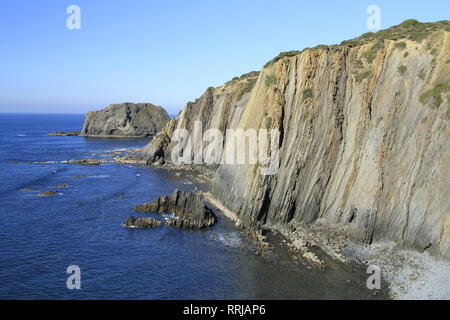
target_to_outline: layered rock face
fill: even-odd
[[[393,31],[365,35],[337,46],[325,46],[281,55],[263,68],[251,90],[237,100],[238,93],[244,86],[237,82],[229,87],[210,88],[196,103],[190,104],[158,134],[159,142],[154,141],[143,150],[142,159],[148,163],[156,161],[170,161],[171,134],[176,127],[193,131],[193,119],[203,120],[203,131],[208,128],[273,129],[279,130],[280,166],[274,175],[261,175],[258,165],[235,165],[223,164],[218,167],[210,192],[217,202],[235,214],[243,225],[265,224],[269,226],[284,227],[293,222],[339,224],[345,227],[353,239],[367,243],[391,239],[403,247],[414,248],[450,259],[450,202],[447,197],[450,186],[449,95],[450,89],[450,48],[449,21],[430,26],[408,22]],[[230,141],[224,141],[226,149]]]
[[[143,149],[140,158],[144,163],[151,164],[163,164],[166,162],[171,162],[171,156],[172,148],[178,143],[171,140],[176,129],[185,129],[192,134],[194,131],[195,123],[201,122],[203,127],[198,130],[203,132],[208,129],[217,129],[223,132],[228,128],[231,128],[236,126],[249,99],[251,91],[256,82],[259,72],[250,72],[234,79],[219,87],[215,88],[209,87],[204,94],[194,102],[189,102],[176,118],[170,120],[166,127],[155,136],[151,143]],[[195,152],[193,152],[191,159],[193,159]]]
[[[203,197],[197,193],[190,193],[177,190],[172,194],[173,195],[160,197],[151,202],[136,206],[133,210],[140,212],[167,213],[172,213],[178,218],[174,219],[168,219],[166,223],[167,226],[174,226],[178,228],[193,229],[199,229],[212,226],[216,223],[217,219],[213,211],[206,205]]]
[[[80,136],[124,137],[152,137],[166,125],[169,120],[167,112],[162,108],[149,103],[122,103],[120,104],[113,104],[104,109],[97,111],[89,111],[86,116],[84,124]]]
[[[123,225],[126,227],[133,228],[148,229],[146,228],[160,227],[162,224],[162,222],[155,219],[148,217],[146,217],[136,218],[132,216],[131,215]]]
[[[291,220],[312,223],[318,220],[346,225],[352,238],[369,243],[381,240],[393,240],[404,246],[424,250],[450,258],[450,202],[447,195],[450,187],[449,91],[435,88],[450,86],[450,33],[440,29],[421,42],[404,39],[396,41],[386,40],[378,43],[307,50],[295,56],[282,58],[263,70],[237,127],[246,129],[264,127],[266,117],[271,117],[271,128],[280,129],[280,168],[274,176],[261,176],[255,165],[223,165],[218,169],[211,191],[226,207],[235,212],[244,223],[249,224],[259,221],[269,225],[287,225]],[[267,86],[269,77],[277,80],[272,84]]]

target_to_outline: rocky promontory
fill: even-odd
[[[110,104],[107,108],[97,111],[89,111],[86,116],[80,136],[116,137],[152,137],[165,126],[169,119],[167,112],[162,107],[156,106],[150,103],[140,103],[136,104],[128,102],[119,104]]]
[[[156,199],[151,202],[139,205],[134,207],[134,210],[140,212],[167,213],[175,214],[175,218],[171,218],[166,221],[166,226],[174,226],[178,228],[191,229],[199,229],[212,226],[216,223],[217,219],[213,211],[207,206],[204,197],[198,193],[190,192],[184,192],[176,189],[173,194],[169,196],[163,196]]]
[[[450,259],[450,203],[447,196],[450,185],[449,159],[450,83],[450,22],[446,20],[433,23],[422,23],[415,20],[407,20],[399,25],[374,33],[368,33],[337,45],[323,45],[298,51],[283,52],[265,65],[259,73],[252,73],[231,80],[218,88],[208,88],[202,96],[194,102],[188,103],[176,118],[172,119],[138,155],[136,160],[148,164],[165,164],[171,162],[174,147],[178,145],[175,129],[184,129],[193,134],[197,120],[202,123],[202,133],[215,128],[225,134],[230,128],[245,133],[266,128],[280,134],[276,150],[279,161],[273,163],[275,170],[269,176],[260,172],[267,167],[264,163],[252,164],[227,163],[222,156],[209,191],[216,202],[233,214],[243,227],[260,223],[265,226],[288,230],[291,223],[301,223],[343,227],[352,241],[369,245],[385,241],[393,241],[400,247]],[[223,151],[235,150],[235,139],[229,140],[223,135]],[[183,159],[194,158],[197,153],[183,153]],[[243,148],[239,152],[246,155],[247,151]]]

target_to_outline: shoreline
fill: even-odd
[[[288,246],[294,247],[310,262],[320,268],[323,263],[312,250],[307,249],[312,245],[306,243],[311,242],[319,247],[330,257],[348,265],[353,262],[364,266],[375,265],[379,266],[381,270],[381,277],[389,286],[388,291],[389,297],[394,300],[443,300],[450,299],[450,261],[441,260],[425,252],[421,253],[416,251],[398,248],[394,242],[380,242],[369,245],[364,245],[348,240],[345,233],[345,227],[324,225],[319,220],[316,224],[306,226],[298,224],[294,227],[290,224],[282,227],[272,227],[278,231],[289,241]],[[242,222],[235,213],[224,206],[208,192],[203,195],[211,204],[219,209],[223,215],[233,221],[237,227],[242,227]]]
[[[310,247],[317,246],[328,256],[342,263],[349,264],[355,262],[364,266],[375,265],[381,267],[381,277],[388,285],[389,297],[395,300],[414,299],[418,300],[429,299],[450,299],[450,261],[439,259],[425,252],[421,253],[413,250],[398,248],[394,242],[381,242],[365,245],[350,241],[345,227],[340,225],[329,225],[318,220],[314,224],[308,225],[292,221],[283,227],[273,226],[268,226],[282,235],[289,241],[288,245],[299,252],[301,256],[320,269],[323,262]],[[207,190],[201,192],[206,200],[240,228],[245,228],[242,221],[237,214],[228,209]],[[195,184],[199,183],[195,177],[196,171],[191,166],[175,167],[171,165],[148,165],[163,169],[176,174],[181,171],[190,171],[194,176],[183,176]],[[263,237],[258,236],[258,241],[264,242]],[[137,165],[145,165],[136,161]]]
[[[356,263],[364,266],[375,265],[380,266],[382,280],[388,284],[389,297],[394,300],[417,299],[421,300],[434,299],[450,299],[450,261],[441,260],[427,253],[398,248],[394,242],[379,242],[368,245],[359,244],[348,239],[345,227],[338,225],[329,225],[319,220],[313,224],[307,225],[293,221],[283,226],[264,226],[267,228],[278,232],[287,239],[287,245],[301,254],[300,256],[318,268],[322,267],[324,263],[311,248],[318,247],[329,257],[345,264]],[[176,179],[184,179],[199,187],[199,191],[212,206],[241,229],[246,228],[239,216],[227,208],[210,193],[207,186],[214,173],[211,169],[203,167],[199,168],[187,165],[178,167],[169,164],[163,165],[149,165],[134,159],[134,155],[142,149],[136,148],[118,152],[111,157],[99,159],[100,163],[115,163],[119,165],[125,164],[151,167],[163,169]],[[264,236],[257,235],[253,240],[266,245]]]

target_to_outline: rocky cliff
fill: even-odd
[[[80,134],[82,136],[127,137],[150,137],[154,135],[163,128],[169,120],[167,112],[162,108],[149,103],[122,103],[120,104],[113,104],[104,109],[97,111],[89,111],[86,116],[83,128]]]
[[[217,219],[214,213],[207,205],[205,200],[201,194],[193,192],[184,192],[176,189],[170,196],[163,196],[156,199],[151,202],[139,205],[134,207],[134,210],[140,212],[166,213],[170,213],[174,215],[174,218],[167,219],[166,224],[168,226],[174,226],[178,228],[191,229],[199,229],[212,226],[216,223]]]
[[[145,162],[167,161],[171,143],[171,134],[176,127],[192,130],[193,119],[203,120],[203,128],[277,129],[280,133],[280,165],[275,175],[261,175],[257,165],[219,165],[210,192],[222,206],[234,213],[244,225],[263,224],[282,228],[294,222],[336,224],[344,226],[352,239],[368,243],[383,240],[392,240],[403,246],[450,258],[450,202],[447,197],[450,186],[450,127],[450,25],[448,20],[426,25],[409,19],[398,26],[375,33],[369,33],[336,46],[324,46],[281,54],[266,65],[259,74],[253,75],[251,88],[246,92],[243,78],[218,88],[210,88],[197,102],[188,104],[177,118],[172,120],[158,135],[159,139],[145,148],[142,158]]]
[[[260,72],[252,72],[236,77],[218,88],[209,87],[203,95],[194,102],[190,102],[185,106],[177,117],[170,120],[166,127],[157,134],[151,143],[144,148],[139,159],[148,164],[161,164],[171,161],[171,156],[172,148],[178,143],[171,140],[176,129],[185,129],[193,133],[196,122],[201,122],[202,126],[201,131],[204,132],[208,129],[217,129],[224,133],[227,128],[235,127],[240,119],[243,111],[249,99],[251,91],[255,84]],[[194,152],[190,157],[194,159]]]

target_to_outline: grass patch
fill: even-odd
[[[418,77],[422,80],[424,80],[426,76],[426,73],[423,71],[421,71],[418,75]]]
[[[362,60],[359,59],[355,61],[355,64],[356,68],[360,69],[363,68],[364,64],[363,64]]]
[[[372,63],[375,58],[376,58],[378,51],[383,47],[384,43],[379,41],[373,45],[370,50],[367,51],[363,53],[363,55],[368,63]]]
[[[245,94],[251,91],[256,83],[257,79],[258,78],[250,78],[245,85],[241,90],[237,98],[238,100],[239,102]]]
[[[231,80],[225,83],[225,85],[228,85],[233,84],[240,80],[242,80],[248,78],[254,78],[258,77],[258,76],[260,72],[258,71],[253,71],[246,73],[242,75],[239,77],[235,77]]]
[[[267,87],[269,87],[273,85],[277,84],[278,79],[277,78],[274,74],[267,76],[265,80],[265,83]]]
[[[372,73],[371,69],[366,71],[362,72],[356,75],[355,80],[358,83],[362,82],[365,78],[369,77]]]
[[[397,69],[400,74],[403,75],[406,73],[407,69],[407,67],[403,65],[402,65],[397,68],[399,69]]]
[[[290,57],[295,56],[301,53],[303,51],[293,50],[292,51],[288,51],[279,53],[276,57],[269,61],[264,65],[264,68],[266,68],[270,66],[279,60],[285,57]]]
[[[441,30],[450,31],[450,21],[445,20],[429,23],[422,23],[413,19],[409,19],[398,25],[376,32],[369,32],[350,40],[343,41],[338,45],[318,45],[315,49],[335,48],[339,46],[343,46],[354,47],[373,42],[382,43],[386,40],[395,40],[406,39],[419,42],[428,37],[433,31]],[[308,48],[301,50],[295,50],[283,52],[265,64],[264,68],[268,67],[279,60],[285,57],[289,57],[297,55],[301,53]],[[373,61],[376,56],[376,51],[367,53],[368,61]],[[404,45],[399,44],[400,47]]]
[[[310,88],[303,90],[303,92],[302,97],[303,101],[309,98],[312,98],[313,97],[313,93],[312,89],[308,89]]]
[[[424,124],[428,119],[427,115],[426,117],[425,115],[421,120],[421,124]]]
[[[439,108],[443,101],[442,94],[450,90],[450,84],[448,83],[443,83],[445,82],[437,84],[434,88],[433,88],[427,91],[420,96],[420,101],[423,105],[427,104],[430,100],[431,99],[432,104],[435,108]]]
[[[398,25],[376,32],[369,32],[362,35],[361,36],[351,40],[343,41],[340,45],[345,45],[354,46],[368,43],[382,39],[383,40],[393,40],[408,39],[413,41],[420,42],[433,32],[439,30],[443,30],[450,31],[450,21],[446,20],[430,23],[422,23],[413,19],[409,19]]]
[[[398,49],[402,50],[406,48],[406,42],[402,41],[400,42],[395,43],[395,45],[394,45],[396,49]]]

